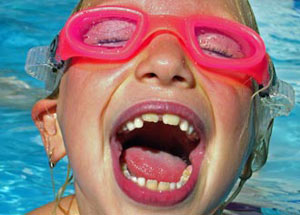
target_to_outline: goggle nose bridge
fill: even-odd
[[[156,35],[164,33],[169,33],[181,39],[181,40],[186,39],[186,28],[192,26],[184,24],[188,21],[185,18],[181,19],[179,17],[175,17],[167,15],[157,16],[158,15],[153,15],[146,18],[147,22],[140,23],[146,26],[140,26],[142,27],[146,27],[147,29],[147,34],[150,35],[154,34]],[[158,32],[160,33],[155,33]]]

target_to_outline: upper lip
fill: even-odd
[[[188,122],[192,124],[199,137],[202,139],[205,133],[205,129],[203,121],[194,111],[187,107],[181,104],[173,102],[157,101],[145,101],[147,102],[142,102],[134,105],[130,107],[120,114],[120,115],[113,125],[113,128],[110,136],[116,135],[121,125],[122,125],[129,120],[131,120],[143,114],[147,113],[166,114],[166,113],[171,114],[175,114],[182,118],[187,120]]]

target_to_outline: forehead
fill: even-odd
[[[146,12],[150,14],[158,14],[171,15],[184,16],[198,14],[212,15],[232,20],[240,21],[239,12],[238,12],[233,0],[84,0],[82,7],[83,9],[100,5],[114,5],[127,6],[141,9]]]

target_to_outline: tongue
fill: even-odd
[[[124,160],[127,164],[127,166],[131,174],[137,177],[141,177],[154,180],[168,182],[175,182],[179,181],[180,177],[181,177],[182,173],[187,166],[187,164],[180,158],[163,151],[151,149],[151,148],[135,146],[127,149],[123,155]]]

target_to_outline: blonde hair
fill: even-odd
[[[235,6],[236,6],[239,16],[242,20],[240,21],[245,25],[246,25],[254,30],[259,33],[259,32],[256,20],[252,9],[248,0],[233,0]]]

